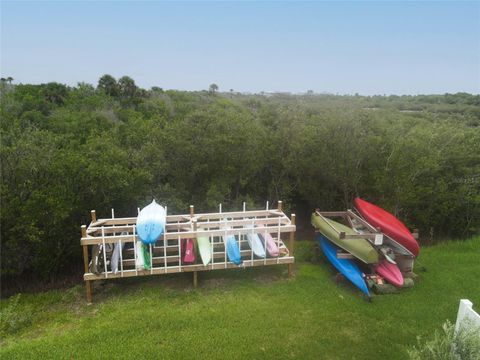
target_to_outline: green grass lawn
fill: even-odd
[[[83,284],[68,290],[21,296],[15,309],[11,304],[12,299],[2,301],[2,319],[19,319],[19,331],[3,335],[0,353],[2,360],[9,359],[61,358],[70,359],[121,358],[127,359],[170,358],[238,359],[287,358],[314,359],[404,359],[408,357],[407,349],[416,344],[417,336],[427,338],[447,320],[455,321],[459,299],[469,298],[478,312],[480,304],[480,237],[464,242],[450,242],[422,249],[419,261],[427,268],[426,272],[417,270],[419,278],[415,286],[396,294],[375,296],[372,303],[365,301],[358,290],[347,284],[336,285],[333,279],[334,271],[322,256],[315,255],[313,242],[297,242],[295,278],[287,279],[285,266],[220,271],[200,273],[198,290],[192,288],[191,273],[110,281],[96,287],[93,305],[85,305]]]

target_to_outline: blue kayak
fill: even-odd
[[[223,238],[225,245],[228,259],[235,264],[238,265],[242,263],[241,255],[239,247],[236,241],[235,236],[231,235],[230,235],[226,237],[224,236]]]
[[[342,274],[364,293],[369,297],[370,297],[369,291],[366,283],[363,277],[363,273],[353,259],[341,259],[337,258],[337,251],[339,248],[333,244],[326,238],[319,234],[316,237],[317,241],[319,242],[323,252],[327,258],[338,271]]]
[[[164,233],[165,229],[166,221],[166,213],[164,208],[153,200],[152,203],[142,209],[139,213],[137,219],[136,225],[137,233],[141,241],[145,244],[154,244],[160,237]]]

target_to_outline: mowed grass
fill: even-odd
[[[220,271],[200,273],[198,289],[192,289],[191,274],[176,274],[165,276],[110,281],[95,288],[94,305],[85,305],[83,285],[64,291],[54,291],[31,295],[22,295],[15,311],[30,315],[32,322],[18,331],[3,338],[0,353],[1,359],[96,359],[100,358],[141,359],[159,358],[222,359],[289,359],[408,359],[407,349],[416,344],[417,336],[427,338],[447,320],[455,321],[459,299],[469,298],[478,311],[480,303],[480,237],[467,241],[446,243],[423,249],[419,260],[428,271],[416,270],[419,278],[415,286],[395,294],[375,296],[372,303],[365,301],[358,290],[345,283],[338,285],[334,282],[335,272],[321,255],[315,255],[314,242],[297,241],[295,277],[288,280],[285,266]],[[10,300],[2,300],[2,311],[8,307]]]

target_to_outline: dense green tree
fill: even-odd
[[[133,79],[127,76],[122,76],[118,81],[118,83],[119,93],[121,97],[128,99],[134,98],[136,94],[138,90],[138,89]]]
[[[115,78],[109,74],[105,74],[100,78],[98,82],[97,89],[102,91],[106,94],[110,96],[115,97],[119,95],[119,87]]]
[[[43,94],[46,100],[47,101],[55,105],[62,105],[65,101],[69,94],[67,86],[57,83],[53,82],[44,85],[42,89]]]
[[[421,228],[421,243],[440,239],[467,237],[480,231],[480,96],[463,93],[425,96],[344,96],[308,94],[302,95],[275,94],[264,96],[235,93],[212,95],[206,92],[183,92],[153,88],[149,91],[138,88],[132,78],[123,77],[117,82],[109,75],[103,75],[96,88],[83,82],[72,88],[56,83],[36,85],[9,85],[6,78],[0,86],[0,171],[2,276],[19,276],[34,272],[51,278],[61,271],[81,262],[81,252],[78,243],[80,224],[85,223],[90,209],[95,208],[100,216],[114,207],[118,215],[130,216],[153,197],[167,205],[171,213],[185,212],[192,202],[199,211],[213,211],[221,201],[227,209],[240,208],[243,200],[254,206],[281,199],[298,214],[299,228],[308,226],[308,211],[318,206],[326,210],[337,210],[351,207],[352,197],[359,195],[378,204],[397,215],[409,225]]]

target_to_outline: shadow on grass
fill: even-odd
[[[100,280],[93,282],[93,303],[101,303],[108,300],[110,296],[115,295],[119,296],[131,294],[146,289],[157,289],[160,291],[177,294],[184,293],[189,293],[194,291],[205,292],[213,290],[219,290],[228,291],[243,286],[251,286],[255,284],[266,286],[280,282],[288,281],[288,273],[286,265],[274,265],[272,266],[231,269],[198,272],[198,287],[195,289],[193,285],[193,273],[178,273],[155,276],[149,276],[109,280]]]

